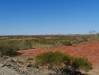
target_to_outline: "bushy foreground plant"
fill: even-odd
[[[92,69],[92,65],[87,59],[81,58],[74,58],[73,62],[73,66],[79,68],[83,69],[87,71],[91,69]]]
[[[77,70],[81,70],[81,69],[85,71],[89,71],[92,67],[92,66],[88,60],[83,58],[78,58],[72,57],[68,55],[62,54],[64,53],[56,52],[47,52],[49,53],[45,53],[40,55],[36,57],[36,63],[41,64],[45,64],[43,65],[47,64],[51,65],[51,67],[54,67],[54,65],[61,65],[61,63],[64,63],[65,67],[63,67],[63,68],[58,71],[60,71],[64,73],[64,72],[68,73],[69,70],[69,74],[67,75],[79,75],[79,74],[75,74],[76,70],[78,72],[76,73],[81,73]],[[52,65],[53,63],[53,66]]]
[[[39,64],[45,64],[43,63],[52,64],[59,64],[65,62],[67,60],[68,61],[72,58],[70,56],[62,54],[63,53],[57,52],[47,52],[49,53],[45,53],[40,55],[36,57],[36,62]]]

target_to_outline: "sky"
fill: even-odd
[[[94,31],[99,32],[99,0],[0,0],[0,35],[29,35],[46,34],[83,34],[91,32],[89,31]]]

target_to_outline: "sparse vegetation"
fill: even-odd
[[[74,44],[78,44],[82,42],[85,42],[86,41],[84,37],[84,41],[82,37],[83,37],[85,36],[80,37],[80,35],[77,39],[76,36],[60,36],[56,35],[58,36],[1,36],[0,39],[0,46],[13,46],[19,49],[20,50],[25,49],[36,48],[43,47],[47,47],[60,46],[60,45],[63,46],[61,45],[70,46]],[[78,40],[81,39],[83,40]]]
[[[73,66],[83,69],[87,71],[91,69],[92,69],[92,65],[87,59],[81,58],[74,58],[73,62]]]
[[[40,55],[36,57],[36,62],[39,64],[45,64],[43,65],[48,64],[52,66],[52,64],[56,65],[60,65],[61,63],[65,63],[66,66],[70,66],[75,69],[82,69],[86,71],[90,71],[88,70],[92,69],[92,65],[88,62],[89,61],[83,58],[78,58],[72,57],[68,55],[62,54],[64,53],[56,52],[47,52],[49,53],[45,53]],[[67,64],[67,62],[68,62],[68,63]],[[66,67],[65,66],[65,68],[66,68]]]
[[[54,64],[54,65],[62,63],[66,61],[68,61],[72,58],[70,56],[62,54],[63,53],[58,52],[52,53],[54,52],[47,52],[49,53],[45,53],[40,55],[36,57],[36,62],[39,64],[46,64],[44,63],[50,64]]]
[[[42,47],[46,48],[45,50],[47,50],[48,49],[49,50],[49,49],[54,49],[55,48],[56,49],[56,51],[59,49],[60,50],[60,52],[53,52],[53,50],[52,50],[52,52],[44,53],[44,54],[41,54],[36,57],[36,58],[33,57],[33,59],[29,59],[27,61],[29,61],[29,66],[33,68],[34,67],[36,68],[39,69],[39,67],[43,67],[44,68],[46,66],[48,67],[48,69],[50,69],[56,72],[56,73],[59,73],[60,72],[60,73],[65,73],[65,75],[66,75],[66,74],[68,75],[75,75],[74,73],[80,73],[80,70],[89,71],[90,69],[92,69],[92,64],[94,63],[92,62],[92,64],[86,59],[85,58],[77,58],[73,56],[70,56],[70,55],[65,55],[66,53],[60,53],[63,48],[63,50],[68,49],[70,48],[70,50],[71,50],[76,47],[75,51],[77,49],[77,50],[80,50],[80,48],[79,48],[81,46],[83,45],[79,43],[83,43],[84,46],[84,43],[83,42],[86,42],[85,44],[87,44],[87,42],[89,42],[93,37],[91,36],[91,39],[90,39],[90,36],[89,35],[84,35],[83,37],[82,35],[80,36],[80,35],[79,36],[5,36],[5,37],[0,37],[0,56],[10,56],[12,58],[13,56],[16,56],[18,54],[16,53],[19,50],[27,49],[27,50],[32,48],[40,48],[40,49],[43,49]],[[53,48],[49,48],[49,49],[45,47],[53,47]],[[80,45],[78,45],[79,47],[76,47],[77,44],[80,44]],[[32,64],[32,61],[33,61],[33,63],[35,63],[36,60],[36,64]],[[87,49],[84,49],[84,50],[87,50]],[[64,74],[61,74],[61,75],[64,75]],[[77,49],[77,48],[79,48],[79,49]],[[30,66],[32,64],[32,66]],[[68,72],[69,74],[67,74]],[[81,50],[83,50],[81,49]],[[66,52],[64,51],[64,52]],[[36,53],[34,52],[34,53]],[[17,58],[15,57],[15,58]],[[95,38],[95,37],[94,37]],[[96,40],[96,39],[95,40]],[[68,46],[68,47],[67,47]],[[56,47],[56,48],[55,48]],[[58,48],[58,49],[57,49]],[[68,52],[68,51],[67,51]],[[83,54],[82,54],[83,55]],[[78,56],[79,56],[79,55]],[[2,57],[3,58],[3,57]],[[23,61],[24,62],[24,61]],[[36,67],[35,66],[36,66]],[[43,66],[44,66],[44,67]],[[76,75],[77,75],[77,74]],[[79,75],[79,74],[78,75]]]
[[[0,46],[0,56],[16,56],[18,54],[16,52],[18,49],[12,46]]]

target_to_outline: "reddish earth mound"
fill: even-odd
[[[99,65],[99,42],[98,41],[96,42],[85,43],[73,46],[63,46],[54,48],[46,49],[47,48],[41,49],[36,49],[22,50],[18,52],[21,53],[23,55],[31,56],[35,56],[39,54],[53,50],[54,51],[60,51],[64,53],[69,54],[73,56],[82,57],[88,58],[88,59],[94,66]]]
[[[23,56],[36,56],[42,53],[47,52],[49,52],[47,50],[43,48],[44,49],[37,48],[35,49],[22,50],[18,51],[18,55],[19,54]]]

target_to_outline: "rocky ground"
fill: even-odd
[[[47,68],[39,68],[35,65],[33,64],[36,62],[33,62],[33,59],[26,57],[1,57],[0,60],[0,75],[56,75],[55,71],[46,69]],[[99,66],[95,67],[89,72],[88,71],[89,74],[87,75],[99,75],[99,67],[97,67]]]
[[[47,69],[43,69],[42,68],[41,69],[32,64],[31,64],[29,62],[26,62],[26,58],[23,59],[21,58],[21,59],[20,58],[8,58],[6,57],[5,59],[4,58],[1,58],[1,60],[0,60],[0,75],[48,75],[52,73],[54,73],[53,71]],[[24,60],[24,63],[23,60]],[[20,60],[19,60],[20,59]]]
[[[89,73],[89,75],[99,75],[99,66],[95,67],[94,66],[94,70],[93,68]]]

